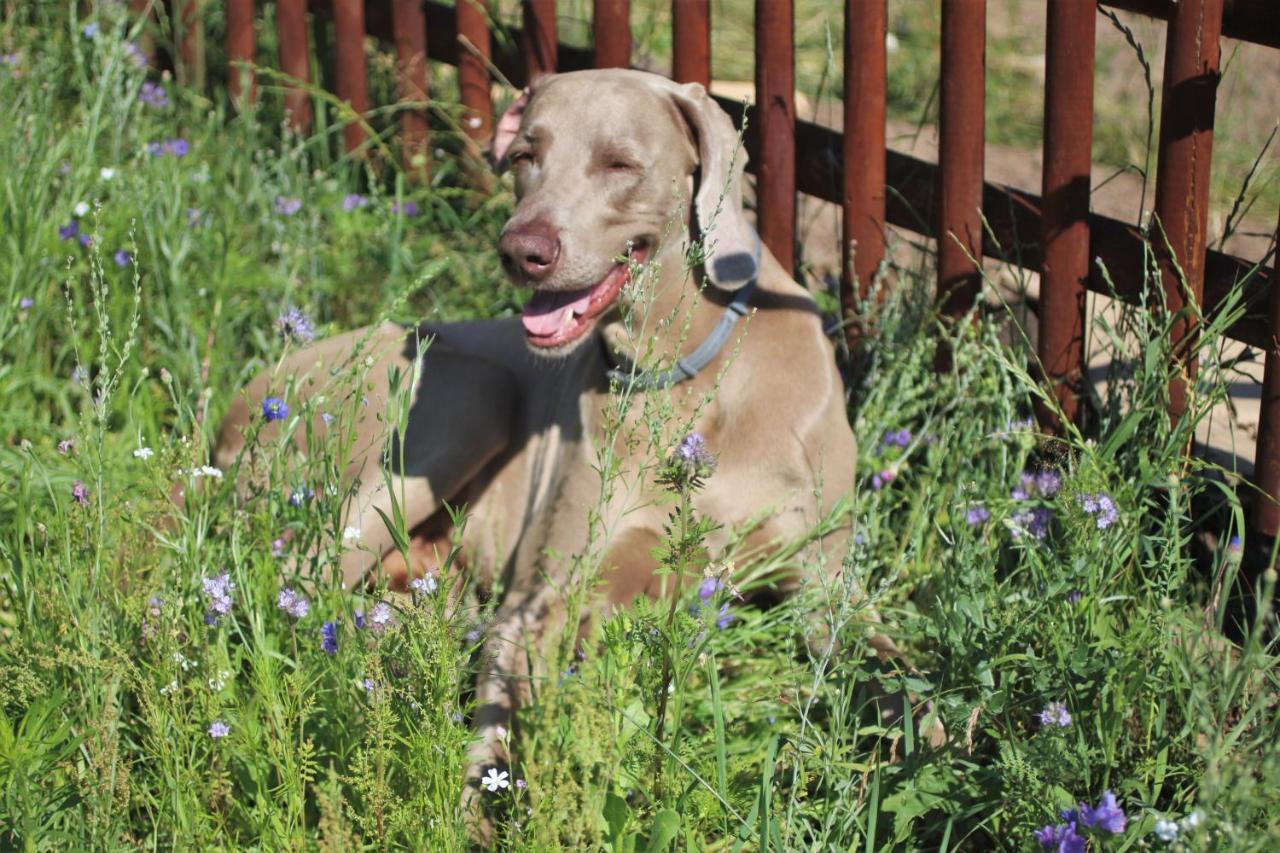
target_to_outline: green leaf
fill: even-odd
[[[646,848],[647,853],[658,853],[667,849],[679,832],[680,820],[678,813],[670,809],[660,810],[655,816],[650,834],[649,844]]]

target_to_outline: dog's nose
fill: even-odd
[[[518,273],[527,278],[538,282],[550,275],[557,263],[560,251],[560,241],[557,231],[545,223],[532,222],[527,224],[507,229],[501,236],[498,246],[503,266],[510,273]]]

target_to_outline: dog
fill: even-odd
[[[725,525],[709,537],[710,552],[726,547],[731,528],[753,522],[746,545],[764,547],[806,536],[837,500],[854,489],[856,450],[833,350],[812,297],[760,242],[743,210],[744,152],[731,120],[702,87],[632,70],[596,70],[542,77],[498,122],[492,154],[513,172],[517,205],[497,244],[503,266],[512,283],[531,291],[521,317],[425,325],[411,332],[390,324],[333,337],[303,349],[252,381],[225,419],[215,453],[215,464],[229,468],[244,450],[256,402],[288,384],[301,400],[361,348],[369,368],[346,481],[355,485],[345,524],[362,532],[361,547],[345,550],[340,566],[347,589],[367,584],[379,569],[401,586],[449,536],[440,521],[445,503],[467,507],[460,547],[470,579],[482,589],[500,586],[504,595],[488,628],[476,695],[471,780],[502,759],[499,733],[523,700],[543,642],[567,628],[564,590],[572,560],[588,547],[590,510],[598,505],[605,534],[599,604],[613,608],[664,591],[652,552],[662,538],[670,507],[660,503],[645,443],[607,442],[607,421],[618,392],[639,399],[670,394],[672,418],[700,435],[719,465],[693,499],[696,511]],[[386,408],[393,376],[417,376],[406,427],[387,454]],[[838,572],[852,532],[847,525],[814,540],[808,555],[832,577]],[[393,494],[408,528],[434,529],[416,538],[407,564],[382,518],[392,516]],[[620,488],[603,493],[598,465],[600,453],[614,453]],[[798,569],[770,579],[774,591],[785,596],[805,581]],[[624,413],[621,429],[643,429],[640,405]],[[890,639],[879,635],[872,645],[886,658],[898,655]],[[317,419],[309,427],[316,436],[329,427]],[[634,320],[641,303],[650,321]],[[278,423],[258,433],[269,440]]]

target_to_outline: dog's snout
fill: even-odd
[[[498,246],[503,266],[507,271],[538,282],[549,276],[555,267],[559,258],[561,245],[558,232],[546,223],[536,221],[525,224],[507,228],[501,236]]]

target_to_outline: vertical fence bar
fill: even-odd
[[[630,24],[630,0],[594,0],[593,21],[593,36],[595,52],[595,67],[600,68],[629,68],[631,47]]]
[[[398,64],[398,85],[401,101],[416,104],[401,111],[401,151],[405,170],[412,179],[426,183],[430,174],[429,147],[429,129],[425,104],[428,97],[428,73],[425,14],[421,0],[393,0],[392,11],[393,32],[397,50]]]
[[[792,0],[755,0],[755,67],[758,125],[754,132],[758,138],[761,161],[758,168],[757,196],[759,212],[758,226],[761,239],[788,273],[794,270],[795,186],[794,25]]]
[[[1277,243],[1274,264],[1275,273],[1269,295],[1268,314],[1271,337],[1265,356],[1258,439],[1255,456],[1255,480],[1262,494],[1257,496],[1252,513],[1253,528],[1271,538],[1280,534],[1280,223],[1276,233]]]
[[[254,0],[227,0],[226,9],[227,43],[230,91],[233,102],[242,109],[256,101],[256,81],[252,67],[255,57]]]
[[[1046,76],[1042,189],[1042,239],[1044,251],[1039,308],[1038,354],[1065,420],[1075,421],[1084,371],[1085,292],[1089,273],[1089,214],[1096,24],[1096,10],[1092,0],[1068,0],[1047,4]],[[1057,413],[1042,403],[1036,405],[1041,426],[1055,431],[1061,428]]]
[[[853,312],[857,296],[866,297],[885,252],[886,182],[886,72],[887,0],[845,0],[844,67],[843,189],[842,238],[842,301],[845,317]]]
[[[981,260],[982,236],[981,209],[984,168],[984,84],[986,0],[942,0],[941,88],[940,111],[940,217],[938,235],[939,292],[946,314],[959,317],[973,306],[980,288],[980,274],[976,262]]]
[[[697,82],[709,88],[711,79],[710,0],[672,0],[673,54],[673,79],[682,83]]]
[[[333,12],[336,64],[336,84],[338,97],[347,103],[357,116],[362,118],[369,108],[365,59],[363,49],[363,44],[365,33],[363,0],[333,0]],[[349,120],[344,127],[344,139],[346,151],[353,152],[361,146],[365,139],[364,128],[357,120]]]
[[[308,36],[306,22],[307,0],[277,0],[277,26],[281,71],[305,85],[310,82],[310,70]],[[301,88],[290,86],[286,91],[284,100],[285,112],[291,127],[296,132],[304,134],[310,131],[312,124],[312,106],[309,94]]]
[[[149,65],[154,65],[155,54],[154,39],[151,27],[154,20],[154,11],[153,0],[130,0],[129,8],[131,12],[143,21],[138,40],[138,48],[146,59]]]
[[[205,82],[204,52],[204,36],[201,11],[201,0],[178,0],[174,23],[178,57],[177,75],[179,82],[191,87],[202,90]]]
[[[1191,299],[1198,306],[1202,300],[1206,253],[1208,200],[1216,91],[1219,78],[1220,42],[1223,0],[1181,0],[1171,10],[1166,44],[1155,200],[1155,212],[1159,227],[1153,239],[1160,270],[1167,309],[1172,313],[1180,312]],[[1195,319],[1186,316],[1175,324],[1171,335],[1176,357],[1180,359],[1185,372],[1170,382],[1170,416],[1176,420],[1186,411],[1187,384],[1197,373]]]
[[[524,26],[521,38],[528,78],[530,82],[542,74],[554,73],[557,66],[557,37],[555,0],[523,0]]]
[[[457,36],[459,43],[458,73],[460,96],[464,109],[463,125],[469,137],[477,142],[487,139],[491,133],[492,121],[492,105],[489,85],[491,44],[486,0],[458,0],[456,12]]]

